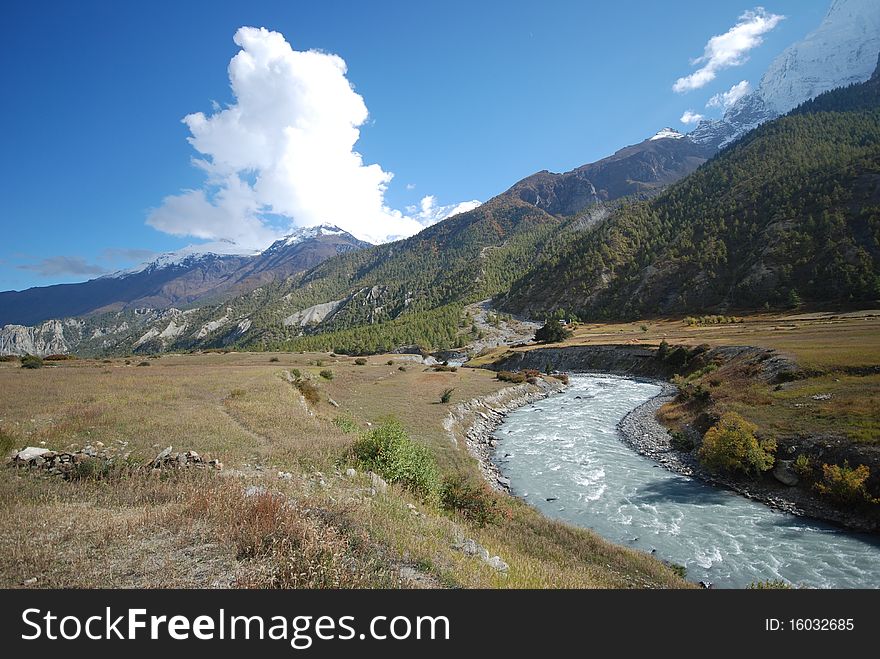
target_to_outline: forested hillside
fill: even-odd
[[[582,318],[620,318],[647,315],[765,307],[827,306],[834,307],[874,303],[880,294],[880,99],[876,74],[869,82],[829,92],[790,113],[753,131],[654,200],[625,205],[593,231],[546,251],[534,270],[516,282],[501,302],[504,309],[538,316],[553,313],[573,314]]]

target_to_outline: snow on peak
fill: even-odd
[[[649,142],[650,141],[662,139],[680,139],[685,137],[685,135],[674,129],[670,127],[665,127],[659,131],[653,136],[649,138]]]
[[[288,246],[293,245],[309,239],[313,239],[323,235],[339,235],[347,233],[337,226],[330,224],[321,224],[321,225],[299,228],[281,240]]]
[[[109,278],[119,278],[150,270],[157,270],[170,267],[187,266],[193,265],[199,261],[227,256],[255,256],[259,254],[259,250],[245,248],[230,241],[222,240],[214,242],[190,245],[175,251],[161,254],[152,259],[132,268],[104,275]]]
[[[803,102],[831,89],[868,80],[875,69],[880,45],[880,3],[875,0],[835,0],[819,27],[803,39],[788,48],[772,62],[762,79],[757,91],[767,107],[778,114],[787,112]]]
[[[320,225],[298,228],[294,231],[283,238],[276,241],[262,252],[266,253],[292,246],[322,236],[342,235],[348,233],[335,225],[325,223]]]
[[[880,3],[876,0],[833,0],[821,24],[803,39],[791,45],[773,60],[754,91],[742,97],[726,110],[721,121],[703,121],[690,136],[697,143],[712,142],[723,146],[766,121],[776,118],[806,101],[832,89],[862,82],[870,78],[876,66],[880,44]]]

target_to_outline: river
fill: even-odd
[[[511,482],[511,490],[546,515],[593,530],[614,543],[633,547],[686,567],[688,580],[712,582],[717,587],[744,587],[758,580],[782,579],[796,585],[826,588],[880,588],[880,538],[845,531],[816,521],[782,513],[731,492],[665,470],[623,444],[616,425],[630,411],[660,392],[657,384],[611,376],[573,376],[567,391],[511,412],[495,433],[498,443],[494,459]]]

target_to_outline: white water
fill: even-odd
[[[780,579],[803,586],[834,588],[880,588],[880,538],[841,531],[831,526],[776,511],[738,495],[667,471],[623,444],[615,425],[630,411],[661,391],[658,385],[610,376],[574,376],[566,392],[513,411],[495,433],[499,441],[494,458],[511,482],[512,491],[549,516],[592,529],[613,542],[637,548],[686,567],[690,581],[709,581],[720,587],[744,587],[757,580]]]

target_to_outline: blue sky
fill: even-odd
[[[537,170],[565,171],[644,139],[665,125],[687,130],[678,120],[686,110],[717,117],[721,110],[704,107],[710,97],[746,79],[754,86],[773,56],[820,24],[828,1],[772,0],[762,3],[768,13],[786,16],[749,53],[745,64],[719,70],[715,79],[698,89],[676,94],[672,84],[699,68],[690,61],[703,54],[708,38],[728,31],[753,4],[738,1],[616,2],[276,2],[4,2],[0,18],[6,29],[0,51],[5,68],[0,140],[0,213],[5,239],[0,247],[0,290],[82,280],[140,262],[148,253],[172,250],[199,241],[198,237],[166,233],[146,224],[151,212],[166,206],[165,198],[203,187],[207,173],[191,163],[199,153],[187,141],[192,129],[180,121],[191,112],[212,116],[212,100],[224,108],[236,103],[226,67],[240,49],[232,37],[242,25],[279,31],[296,52],[314,49],[340,56],[347,65],[347,77],[370,111],[354,150],[393,176],[384,194],[383,206],[411,216],[425,195],[433,195],[436,210],[468,200],[485,200]]]

